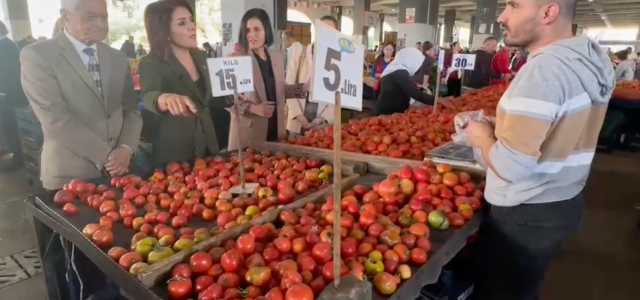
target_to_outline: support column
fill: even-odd
[[[377,44],[380,46],[378,47],[383,47],[384,39],[384,25],[385,15],[381,13],[379,15],[379,20],[378,29],[379,27],[378,34],[378,39]]]
[[[476,25],[476,18],[475,14],[471,16],[470,21],[469,40],[468,38],[469,44],[469,48],[471,48],[472,43],[474,36],[474,29]]]
[[[398,37],[406,36],[406,47],[410,47],[415,45],[418,42],[424,43],[426,41],[434,42],[436,37],[436,31],[438,23],[438,18],[439,0],[400,0],[399,4],[398,23]]]
[[[354,0],[353,13],[353,35],[356,41],[365,44],[365,49],[367,45],[365,42],[367,39],[368,30],[368,26],[365,26],[365,18],[366,12],[370,12],[371,0]]]
[[[28,4],[26,0],[0,0],[5,16],[5,24],[8,28],[10,37],[16,42],[32,34],[28,8]]]
[[[577,35],[578,25],[579,24],[572,24],[572,30],[573,36],[576,36]]]
[[[497,22],[494,22],[493,24],[492,33],[495,38],[499,40],[497,41],[502,41],[504,37],[501,28],[501,24]]]
[[[443,42],[449,44],[453,43],[453,32],[455,24],[456,16],[456,10],[446,10],[444,16],[444,21],[443,25],[444,27]]]
[[[234,44],[239,41],[239,33],[245,29],[240,28],[241,24],[241,20],[245,12],[254,8],[262,8],[268,13],[274,32],[274,36],[279,36],[279,33],[274,24],[277,23],[275,11],[276,6],[274,0],[221,0],[221,18],[223,30],[223,55],[227,55],[233,52]],[[274,49],[280,49],[278,38],[271,47]],[[228,34],[228,44],[225,40]],[[283,0],[275,0],[279,2]]]
[[[481,46],[483,42],[487,37],[492,36],[492,25],[496,22],[497,4],[497,0],[476,0],[476,23],[473,29],[474,33],[473,38],[471,42],[471,48],[476,49]]]

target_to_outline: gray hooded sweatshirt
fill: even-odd
[[[544,203],[571,199],[581,192],[585,184],[596,149],[598,137],[615,83],[613,68],[606,54],[598,44],[585,36],[578,36],[553,43],[532,54],[502,97],[497,108],[495,134],[497,141],[489,150],[488,156],[495,168],[487,170],[486,198],[491,204],[499,206],[513,206],[524,204]]]

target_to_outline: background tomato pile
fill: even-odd
[[[612,98],[619,100],[636,101],[640,101],[640,81],[636,80],[631,81],[618,81],[615,88],[613,92]]]
[[[404,113],[387,116],[376,116],[359,120],[349,120],[346,124],[342,124],[342,150],[346,151],[400,158],[423,160],[426,152],[451,141],[450,134],[455,133],[453,119],[457,113],[467,111],[476,111],[482,109],[487,116],[494,116],[498,101],[508,86],[508,84],[502,84],[467,93],[456,99],[448,98],[457,109],[453,110],[439,105],[437,113],[433,114],[433,107],[410,108]],[[280,142],[297,145],[328,149],[333,149],[333,125],[319,130],[309,130],[302,136],[290,137]]]
[[[448,165],[434,165],[427,162],[416,168],[405,167],[374,185],[371,190],[359,184],[343,194],[340,203],[342,213],[338,215],[333,209],[335,199],[329,196],[324,204],[306,203],[302,208],[279,212],[278,227],[271,223],[252,226],[248,232],[206,252],[194,253],[187,263],[174,266],[167,287],[168,294],[174,299],[224,299],[311,300],[318,296],[334,278],[334,272],[340,272],[341,276],[352,275],[361,280],[371,280],[377,292],[386,295],[393,294],[402,281],[411,278],[413,270],[426,263],[431,246],[429,239],[432,229],[447,229],[449,225],[460,226],[473,216],[473,211],[480,208],[481,186],[475,187],[468,173],[453,172]],[[336,221],[340,224],[341,254],[340,270],[334,270],[332,249],[333,225]]]
[[[332,168],[316,159],[289,157],[283,153],[272,154],[268,151],[257,153],[249,148],[242,163],[236,155],[228,159],[219,156],[195,160],[193,165],[185,163],[169,163],[164,170],[156,170],[152,176],[146,180],[134,175],[112,178],[109,186],[90,183],[80,180],[73,180],[54,195],[54,202],[63,208],[63,212],[72,218],[78,214],[78,203],[95,209],[101,217],[83,228],[83,234],[97,246],[108,251],[109,256],[120,263],[122,267],[135,275],[143,268],[227,230],[248,222],[257,217],[263,212],[294,201],[297,195],[308,193],[310,189],[321,189],[328,186]],[[247,182],[260,183],[253,196],[242,195],[234,198],[229,189],[239,183],[240,166],[244,168]],[[136,231],[129,245],[118,245],[110,249],[114,238],[113,223],[121,223],[127,228]],[[203,228],[195,229],[187,226],[198,224]]]

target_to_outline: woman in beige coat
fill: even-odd
[[[229,56],[251,56],[253,61],[254,92],[245,94],[238,109],[243,113],[238,117],[236,109],[230,109],[231,117],[228,150],[237,150],[239,145],[244,148],[248,146],[248,142],[252,140],[261,141],[277,141],[286,137],[286,127],[285,98],[304,97],[307,93],[304,89],[302,84],[294,85],[286,85],[284,71],[284,58],[280,53],[267,49],[273,43],[274,37],[273,32],[268,14],[262,9],[256,8],[247,11],[242,18],[239,40],[241,51],[233,53]]]
[[[303,134],[305,130],[311,129],[326,124],[333,124],[334,120],[334,110],[333,106],[321,103],[310,102],[308,98],[291,98],[286,100],[287,104],[287,130],[293,134]],[[286,79],[287,84],[297,84],[311,82],[313,73],[314,57],[314,44],[295,49],[291,56],[291,60],[288,64]],[[326,16],[320,19],[326,24],[337,29],[337,20],[330,16]]]

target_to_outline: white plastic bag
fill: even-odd
[[[456,115],[454,119],[455,133],[451,137],[454,143],[460,144],[468,146],[466,133],[465,129],[469,121],[473,120],[476,121],[483,121],[485,118],[483,111],[479,110],[480,111],[475,111],[463,112]],[[477,148],[473,148],[474,158],[479,165],[486,170],[487,167],[482,155],[481,150]]]

